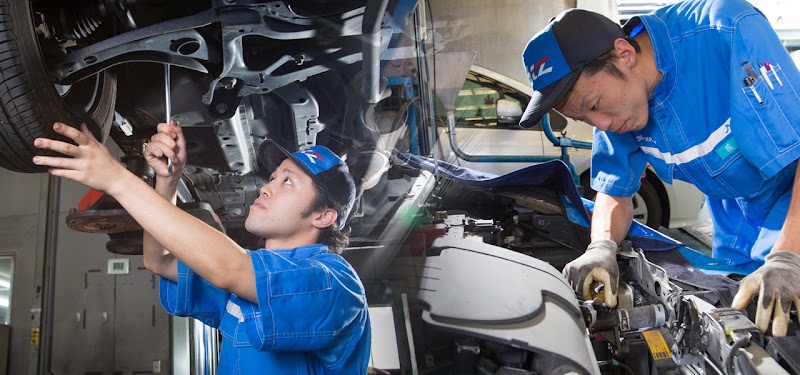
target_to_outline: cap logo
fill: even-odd
[[[318,154],[312,150],[302,150],[298,153],[307,157],[308,158],[310,163],[315,164],[316,164],[316,159],[323,161],[323,158]]]
[[[550,56],[548,55],[543,58],[531,67],[530,72],[530,76],[533,81],[545,74],[552,72],[553,70],[552,66],[545,68],[545,64]],[[538,72],[535,71],[538,67]]]

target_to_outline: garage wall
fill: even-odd
[[[482,0],[430,0],[431,15],[434,21],[437,52],[477,52],[474,63],[527,84],[529,80],[522,66],[521,57],[522,50],[533,35],[546,25],[549,19],[561,12],[569,1],[555,0],[546,1],[508,0],[500,2],[489,2]],[[577,7],[608,15],[613,19],[617,19],[616,1],[606,0],[578,0]]]
[[[141,256],[118,256],[105,250],[108,235],[80,233],[66,227],[66,217],[87,190],[85,186],[66,180],[61,180],[57,239],[53,339],[49,373],[60,374],[102,373],[143,374],[156,372],[171,373],[170,342],[170,318],[161,307],[158,299],[157,278],[144,268]],[[32,313],[31,309],[40,306],[42,297],[41,280],[42,275],[48,179],[48,174],[23,174],[0,169],[0,256],[12,256],[15,260],[11,304],[11,333],[8,374],[36,374],[38,355],[37,337],[30,332],[39,313]],[[107,273],[109,259],[128,259],[129,273],[117,275]]]
[[[158,298],[158,278],[144,268],[141,255],[128,256],[116,255],[105,250],[109,235],[84,233],[67,228],[66,219],[70,208],[74,208],[88,189],[84,186],[68,180],[62,180],[56,272],[53,343],[51,371],[55,374],[109,373],[138,374],[152,373],[159,368],[166,374],[171,367],[169,344],[170,334],[170,317],[161,307]],[[111,259],[128,261],[128,274],[108,274]]]
[[[32,308],[38,307],[41,289],[36,279],[41,276],[41,256],[44,240],[44,215],[46,211],[46,192],[48,181],[47,175],[15,173],[0,169],[0,256],[10,256],[14,258],[14,264],[12,284],[11,307],[11,336],[9,345],[8,366],[8,374],[28,374],[31,369],[35,371],[36,355],[35,346],[31,346]]]

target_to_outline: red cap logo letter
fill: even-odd
[[[545,64],[549,57],[550,56],[546,56],[540,60],[530,68],[530,78],[534,81],[541,76],[548,73],[552,72],[552,67],[545,68]],[[538,73],[536,71],[538,67]]]
[[[321,156],[312,150],[302,150],[300,153],[308,158],[310,163],[315,164],[316,164],[316,160],[314,159],[317,159],[321,161],[323,160]]]

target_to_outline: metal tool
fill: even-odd
[[[166,122],[168,125],[170,124],[171,114],[170,85],[171,80],[170,75],[170,64],[165,64],[165,93],[166,101],[165,99],[166,107]],[[173,165],[172,160],[168,157],[168,172],[172,173],[173,169]]]

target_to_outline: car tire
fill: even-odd
[[[59,121],[76,127],[85,122],[97,139],[104,141],[108,134],[112,122],[116,92],[116,79],[111,72],[105,71],[62,89],[60,94],[51,80],[35,28],[34,15],[30,1],[0,0],[0,53],[0,133],[0,167],[19,172],[42,172],[47,170],[33,164],[31,160],[34,155],[52,155],[56,153],[36,149],[33,145],[34,138],[43,137],[63,139],[52,130],[52,123]]]
[[[640,188],[634,195],[634,219],[654,229],[660,228],[662,213],[662,206],[660,198],[657,191],[650,181],[645,178],[641,180]]]
[[[663,210],[659,194],[654,186],[647,178],[642,178],[639,190],[635,193],[633,198],[634,208],[634,220],[646,225],[654,229],[658,229],[661,225],[661,221]],[[594,201],[597,193],[590,186],[590,178],[587,172],[581,178],[581,184],[586,198]]]

